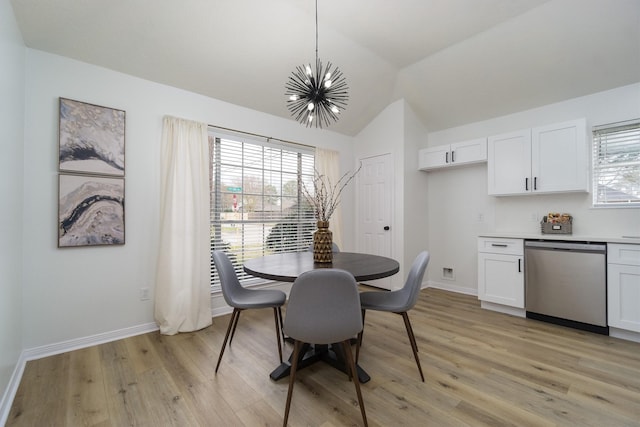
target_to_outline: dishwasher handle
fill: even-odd
[[[530,241],[526,240],[524,245],[526,250],[527,249],[556,250],[563,251],[574,251],[587,252],[606,253],[606,243],[600,243],[576,242],[552,241]]]

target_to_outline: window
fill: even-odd
[[[211,129],[209,133],[211,164],[211,222],[210,233],[212,250],[220,249],[226,251],[235,267],[240,280],[245,286],[262,281],[244,273],[242,266],[245,260],[273,253],[306,250],[312,242],[315,223],[313,212],[302,195],[299,182],[311,183],[314,172],[314,148],[284,143],[276,143],[249,136],[221,134]],[[212,291],[219,291],[219,280],[212,262],[211,267],[211,279]]]
[[[624,122],[593,127],[593,206],[598,207],[620,207],[631,206],[640,207],[640,120]]]

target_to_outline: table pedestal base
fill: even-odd
[[[315,344],[313,345],[305,343],[300,352],[300,359],[298,362],[298,370],[302,369],[315,363],[320,361],[324,362],[341,371],[348,375],[349,371],[343,356],[344,352],[340,344],[322,345]],[[293,353],[287,362],[284,362],[271,372],[270,378],[275,381],[288,376],[290,372]],[[357,372],[360,383],[365,383],[369,381],[370,377],[360,366],[356,365]]]

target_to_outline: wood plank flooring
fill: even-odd
[[[370,426],[640,426],[640,344],[480,309],[477,298],[435,289],[422,290],[418,305],[410,312],[426,382],[421,383],[400,315],[368,311],[360,363],[373,379],[361,388]],[[213,373],[229,316],[214,318],[212,326],[201,331],[170,336],[151,333],[28,362],[6,425],[12,426],[281,426],[289,380],[271,381],[268,374],[278,363],[271,309],[243,311],[232,346],[226,350],[218,375]],[[341,426],[362,424],[354,387],[344,374],[322,363],[298,372],[289,421],[291,426]],[[287,358],[293,346],[286,344]]]

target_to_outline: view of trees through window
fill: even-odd
[[[593,132],[594,142],[593,162],[594,206],[640,206],[640,120],[634,121],[596,127]]]
[[[264,142],[249,138],[221,135],[211,131],[209,137],[211,164],[210,172],[211,192],[211,248],[224,250],[230,257],[242,282],[251,283],[254,279],[243,272],[242,265],[245,260],[274,253],[306,250],[312,242],[312,234],[315,229],[315,219],[311,208],[302,195],[301,182],[312,183],[314,171],[314,153],[312,148],[291,144]],[[212,263],[211,281],[213,291],[220,285]]]

